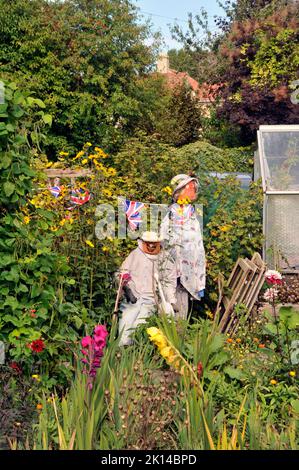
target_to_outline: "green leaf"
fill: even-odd
[[[19,304],[18,300],[14,297],[12,296],[8,296],[5,301],[4,304],[4,306],[9,306],[13,309],[11,310],[16,310],[18,308]]]
[[[223,347],[224,341],[224,337],[221,335],[217,335],[215,336],[214,336],[212,341],[209,346],[209,349],[211,353],[215,352]]]
[[[11,165],[12,159],[12,158],[7,155],[3,155],[5,156],[2,158],[1,157],[0,166],[1,168],[6,169]]]
[[[13,107],[12,114],[15,118],[19,118],[23,116],[24,114],[24,110],[18,105],[17,105]]]
[[[299,401],[298,399],[294,399],[293,401],[292,399],[290,403],[292,407],[297,414],[299,414]]]
[[[6,126],[7,131],[10,132],[14,132],[15,130],[15,126],[11,125],[13,124],[8,123]]]
[[[73,318],[73,320],[77,329],[78,329],[82,326],[83,322],[82,322],[81,318],[75,315]]]
[[[224,371],[230,378],[239,380],[243,380],[245,379],[245,375],[241,370],[233,368],[234,367],[227,366],[229,367],[224,368]]]
[[[31,294],[31,298],[34,298],[40,295],[41,293],[41,289],[38,285],[34,284],[32,287]]]
[[[8,182],[5,182],[3,186],[4,192],[7,197],[10,197],[14,191],[15,189],[15,184],[11,182],[7,181]]]
[[[28,96],[27,101],[30,107],[31,106],[36,105],[40,107],[40,108],[44,108],[46,107],[45,103],[41,100],[37,98],[29,97]]]
[[[7,110],[8,104],[6,103],[1,103],[0,106],[0,113],[5,113]]]
[[[44,114],[42,117],[43,120],[45,124],[49,124],[51,127],[52,123],[52,116],[49,114]]]
[[[28,292],[28,287],[24,284],[20,283],[18,288],[19,292],[23,292],[24,293]]]

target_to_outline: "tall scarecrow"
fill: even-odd
[[[189,297],[200,301],[204,294],[206,277],[205,268],[206,263],[205,258],[205,253],[200,222],[196,216],[195,208],[190,204],[197,199],[198,183],[198,178],[184,174],[180,174],[171,179],[171,185],[173,189],[172,198],[172,202],[168,209],[168,212],[161,225],[161,235],[164,240],[164,249],[175,259],[177,280],[175,313],[177,317],[186,318],[188,313]]]

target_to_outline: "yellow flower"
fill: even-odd
[[[168,195],[172,195],[172,189],[168,186],[167,186],[163,188],[162,191],[167,193]]]
[[[58,155],[63,156],[67,156],[70,154],[67,152],[62,151],[58,153],[60,154]]]
[[[60,226],[64,226],[64,224],[68,221],[65,219],[63,219],[59,222]]]
[[[239,338],[237,338],[236,341],[236,343],[241,343],[241,339]]]
[[[74,161],[82,157],[85,153],[84,151],[79,151],[76,156],[71,160]]]
[[[278,383],[275,379],[271,379],[273,380],[270,380],[270,384],[272,385],[276,385]]]
[[[289,374],[291,377],[295,377],[296,376],[296,372],[294,371],[290,371]]]
[[[108,189],[105,189],[102,191],[105,196],[110,197],[112,196],[112,192]]]
[[[49,162],[46,164],[46,168],[50,168],[53,164],[53,162]]]
[[[25,216],[23,220],[26,225],[29,224],[30,220],[30,217],[29,216]]]
[[[86,142],[85,146],[90,147],[93,145],[89,142]]]
[[[56,227],[50,227],[50,230],[53,232],[55,232],[59,229]]]
[[[103,248],[102,246],[102,251],[104,252],[108,252],[109,250],[109,248],[104,246]]]
[[[111,168],[107,168],[109,169],[107,170],[109,175],[114,176],[116,175],[116,170],[114,168],[110,167]]]
[[[30,376],[38,382],[42,381],[41,380],[39,375],[37,374],[32,374],[34,375]]]
[[[85,240],[85,243],[89,246],[93,248],[94,248],[94,244],[89,240]]]
[[[152,341],[157,345],[160,350],[168,345],[167,340],[164,335],[158,328],[154,327],[151,327],[147,329],[147,332],[149,336],[151,341]]]
[[[177,356],[171,347],[167,346],[160,349],[160,353],[165,360],[171,365],[177,357]]]
[[[230,230],[231,226],[229,225],[225,225],[221,227],[220,226],[220,230],[223,232],[228,232],[226,231]]]
[[[87,163],[88,162],[88,158],[87,160],[86,158],[82,160],[82,163],[83,165]]]

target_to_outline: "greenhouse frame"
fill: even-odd
[[[258,143],[258,149],[255,155],[254,176],[255,182],[261,178],[263,191],[263,232],[265,238],[263,252],[264,259],[270,269],[278,269],[285,272],[299,272],[299,125],[261,125],[257,133]]]

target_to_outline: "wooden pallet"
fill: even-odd
[[[261,288],[264,282],[264,275],[266,270],[266,266],[258,253],[255,253],[251,260],[247,258],[243,259],[239,257],[226,284],[222,279],[221,297],[217,307],[220,308],[220,312],[219,329],[223,332],[230,332],[230,334],[234,334],[238,328],[239,320],[235,310],[236,306],[241,304],[246,307],[246,314],[243,318],[246,322],[258,297]],[[223,293],[224,289],[228,293]]]

